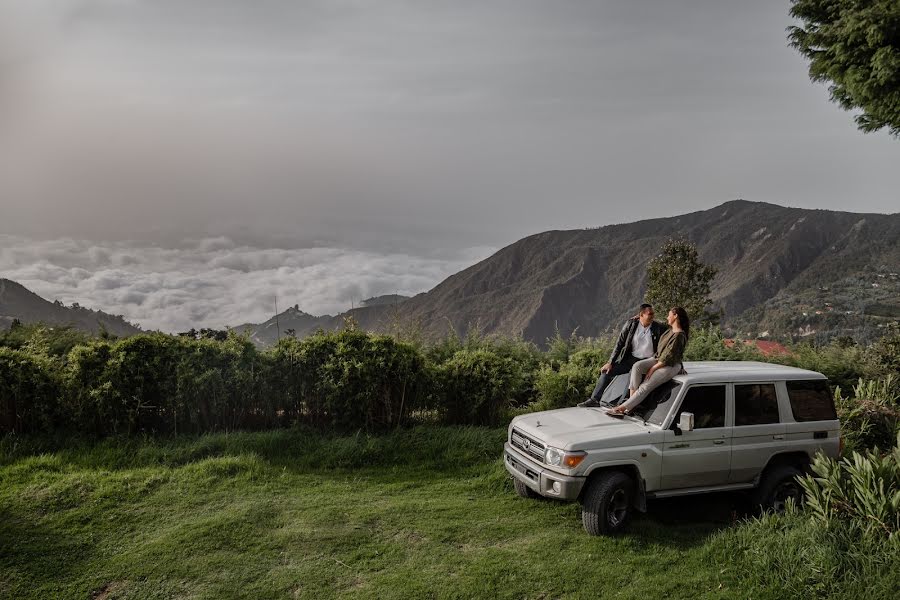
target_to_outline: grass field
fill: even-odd
[[[615,538],[591,538],[582,531],[578,504],[516,498],[499,459],[505,431],[473,428],[420,428],[372,438],[364,436],[328,437],[303,431],[218,435],[162,441],[110,441],[49,452],[36,441],[5,439],[0,446],[0,598],[320,598],[345,596],[383,598],[435,597],[578,598],[783,598],[780,590],[748,586],[740,567],[713,551],[718,530],[733,527],[731,515],[740,500],[730,495],[657,502],[633,522],[628,534]]]

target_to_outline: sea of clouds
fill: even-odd
[[[143,328],[174,332],[196,327],[222,327],[261,322],[273,316],[276,299],[280,311],[296,304],[302,310],[315,315],[341,313],[366,298],[386,294],[412,295],[426,291],[447,277],[490,255],[494,249],[482,247],[449,252],[438,256],[419,256],[335,247],[278,248],[253,246],[224,237],[189,240],[167,246],[130,242],[101,242],[73,239],[35,240],[13,235],[0,235],[0,277],[16,281],[48,300],[58,300],[121,315]]]

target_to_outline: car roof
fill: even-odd
[[[825,375],[814,371],[776,364],[753,361],[687,361],[683,363],[686,374],[679,375],[674,379],[683,383],[728,382],[773,380],[797,380],[826,379]]]

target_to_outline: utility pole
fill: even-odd
[[[275,313],[275,317],[277,333],[277,340],[280,341],[280,327],[278,318],[277,299],[277,295],[275,295],[274,300]]]

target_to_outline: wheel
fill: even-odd
[[[798,468],[788,465],[780,465],[772,468],[764,474],[759,486],[753,496],[753,502],[754,508],[761,507],[763,511],[772,510],[776,512],[784,512],[789,497],[795,504],[799,505],[804,497],[802,488],[797,480],[803,474]]]
[[[608,535],[622,532],[632,511],[634,491],[634,482],[627,474],[617,471],[611,471],[600,475],[590,481],[583,497],[582,510],[582,519],[584,528],[590,535]]]
[[[536,498],[540,495],[534,491],[530,488],[523,482],[517,478],[513,478],[515,491],[517,495],[523,498]]]

